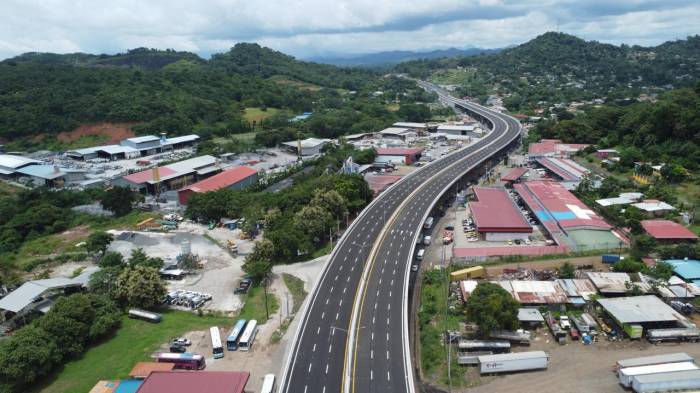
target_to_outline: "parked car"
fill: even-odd
[[[172,345],[189,346],[192,344],[191,340],[181,337],[173,339],[172,344]]]
[[[418,265],[412,265],[411,268],[412,271],[414,272],[418,271]]]
[[[571,324],[568,316],[564,315],[563,315],[561,316],[560,317],[559,324],[562,329],[569,329],[571,328]]]
[[[176,344],[172,344],[169,349],[171,353],[185,353],[186,351],[186,347],[182,345]]]

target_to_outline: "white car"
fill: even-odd
[[[414,272],[418,271],[418,265],[412,265],[411,268],[412,271]]]
[[[560,318],[559,323],[561,328],[567,330],[571,328],[571,324],[568,316],[564,315],[563,314]]]
[[[192,345],[191,340],[184,338],[180,337],[180,338],[173,339],[172,343],[184,346],[188,346]]]

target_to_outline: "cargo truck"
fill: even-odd
[[[642,357],[619,360],[614,367],[617,369],[632,367],[669,363],[689,362],[694,363],[695,361],[693,357],[686,353],[678,352],[680,353],[672,353]]]
[[[651,329],[647,331],[647,339],[652,343],[656,343],[668,341],[688,341],[697,342],[700,338],[700,329],[693,327],[688,328],[662,329]]]
[[[479,356],[478,359],[481,374],[486,374],[510,372],[515,372],[533,370],[539,370],[546,369],[548,365],[548,355],[542,351],[531,351],[525,352]]]
[[[638,393],[657,392],[679,391],[694,390],[700,389],[700,370],[689,370],[685,371],[680,371],[656,374],[643,375],[637,376],[633,378],[632,387],[634,391]]]
[[[631,387],[634,377],[641,375],[645,375],[665,373],[671,372],[692,370],[696,370],[699,368],[693,363],[685,362],[683,363],[668,363],[653,365],[630,367],[619,370],[618,375],[619,383],[623,386],[628,388]]]

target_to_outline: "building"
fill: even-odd
[[[698,240],[698,236],[683,226],[673,221],[660,219],[656,219],[654,220],[643,220],[640,222],[643,229],[652,237],[658,241],[664,243],[692,242]]]
[[[450,125],[444,124],[437,127],[437,132],[443,134],[461,136],[476,136],[476,125]]]
[[[538,326],[544,324],[544,318],[540,312],[537,308],[518,308],[518,319],[521,324],[527,326]]]
[[[516,239],[526,240],[532,232],[532,228],[527,221],[520,210],[512,200],[505,189],[499,188],[473,187],[474,194],[477,200],[469,203],[469,205],[477,232],[485,237],[486,241],[502,241]]]
[[[140,156],[144,156],[156,154],[162,151],[161,148],[161,140],[165,140],[165,137],[160,138],[155,136],[150,135],[148,136],[144,136],[128,138],[120,142],[120,145],[132,148],[140,152]]]
[[[677,209],[664,201],[653,200],[649,200],[645,200],[641,202],[631,204],[635,207],[645,212],[649,216],[651,217],[664,215],[669,212]]]
[[[566,304],[570,303],[566,292],[558,285],[556,281],[501,281],[495,282],[507,291],[521,304],[533,305]]]
[[[529,171],[529,169],[524,167],[516,167],[511,170],[500,178],[501,181],[507,183],[512,183],[520,180],[520,178],[526,175]]]
[[[189,393],[197,392],[216,393],[243,393],[250,375],[248,372],[226,371],[203,371],[181,372],[170,372],[154,371],[145,379],[137,391],[137,393]]]
[[[375,196],[379,194],[388,188],[393,184],[401,180],[402,176],[392,175],[378,175],[370,174],[365,176],[365,180],[366,180],[370,188]]]
[[[404,148],[392,147],[390,148],[380,148],[376,149],[377,153],[377,157],[375,158],[375,162],[379,162],[410,165],[420,160],[423,150],[422,148]]]
[[[602,218],[577,198],[561,184],[551,181],[529,181],[512,185],[514,189],[531,212],[543,226],[557,244],[568,247],[574,250],[596,250],[617,249],[626,243],[620,235],[612,231],[612,227]]]
[[[539,157],[568,157],[574,153],[589,146],[586,144],[566,144],[557,139],[543,139],[538,143],[530,144],[528,148],[528,154],[530,158]]]
[[[405,141],[408,137],[415,136],[415,132],[408,128],[402,127],[389,127],[379,132],[379,135],[383,138],[391,139],[395,139]]]
[[[587,276],[600,293],[607,296],[618,296],[626,294],[631,288],[630,286],[633,285],[632,279],[628,273],[620,272],[586,272]],[[635,282],[634,285],[637,285],[642,292],[647,292],[652,289],[650,285],[645,282]]]
[[[570,190],[574,189],[578,186],[582,179],[586,177],[590,173],[589,170],[572,160],[567,158],[545,157],[539,157],[535,159],[537,163],[560,180],[560,181],[565,188]]]
[[[600,149],[596,151],[596,156],[600,159],[606,159],[616,157],[619,155],[618,151],[614,149]]]
[[[107,145],[71,150],[66,152],[66,156],[77,160],[106,159],[110,160],[131,159],[194,146],[200,140],[199,136],[193,134],[169,138],[163,133],[160,137],[152,136],[147,136],[128,138],[122,141],[117,145]]]
[[[208,155],[205,155],[174,163],[130,174],[121,178],[114,180],[112,184],[118,186],[125,186],[143,192],[150,194],[155,194],[162,191],[179,189],[195,182],[206,178],[221,171],[216,158]]]
[[[168,372],[173,370],[175,365],[174,363],[143,362],[138,362],[132,369],[129,373],[129,378],[140,379],[144,379],[148,377],[152,372]]]
[[[51,188],[58,187],[62,187],[68,184],[77,183],[85,180],[86,170],[64,168],[51,165],[29,165],[16,170],[15,175],[21,182],[23,178],[33,185],[38,187],[43,186]]]
[[[605,311],[630,337],[639,338],[643,333],[650,329],[676,328],[680,326],[684,326],[683,323],[687,323],[687,319],[657,297],[653,295],[600,299],[596,300]]]
[[[133,379],[126,379],[128,380],[104,381],[100,381],[91,389],[89,393],[135,393],[139,387],[142,381]]]
[[[194,193],[202,193],[219,190],[219,189],[226,188],[233,190],[240,190],[257,183],[259,179],[258,173],[256,170],[249,167],[242,166],[229,169],[183,188],[178,191],[178,200],[181,205],[185,205],[190,196]]]
[[[687,283],[693,283],[700,286],[700,261],[687,259],[688,260],[677,260],[672,260],[664,261],[673,267],[674,274],[680,278]]]
[[[0,311],[16,314],[23,314],[35,310],[45,313],[49,310],[53,303],[52,298],[65,292],[76,291],[84,287],[95,269],[92,269],[74,278],[59,277],[47,279],[43,279],[26,282],[16,289],[8,294],[0,300]]]
[[[627,193],[620,193],[618,197],[608,198],[596,200],[597,204],[604,207],[616,205],[626,205],[637,202],[645,196],[641,193],[635,192],[629,192]]]
[[[17,170],[33,165],[38,165],[42,162],[33,159],[21,156],[15,155],[4,154],[0,154],[0,176],[4,178],[10,178],[14,176]]]
[[[300,115],[298,115],[289,120],[290,123],[293,123],[301,121],[306,120],[314,113],[310,112],[305,112]]]
[[[307,138],[303,140],[297,141],[283,142],[282,145],[289,151],[296,155],[300,155],[304,157],[317,155],[321,154],[323,148],[329,143],[330,143],[330,139]],[[301,147],[301,154],[299,154],[299,147]]]
[[[136,158],[141,156],[141,152],[133,147],[120,145],[105,145],[101,146],[78,149],[67,151],[65,154],[72,159],[85,161],[99,158],[104,159],[112,160],[129,159]]]
[[[426,123],[408,122],[397,122],[392,125],[392,126],[396,128],[404,128],[408,129],[412,131],[419,132],[425,131],[429,128],[428,127]]]

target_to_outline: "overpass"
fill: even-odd
[[[477,143],[452,153],[413,172],[382,193],[366,207],[342,236],[322,270],[299,316],[300,320],[280,380],[279,393],[374,392],[415,392],[413,367],[409,345],[408,306],[413,252],[424,221],[440,199],[461,177],[486,164],[517,142],[521,129],[520,124],[511,117],[453,97],[438,87],[426,82],[417,81],[425,89],[437,93],[441,102],[465,111],[492,130]]]

